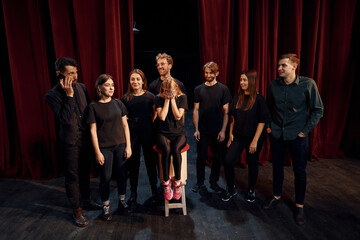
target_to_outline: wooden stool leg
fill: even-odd
[[[169,215],[169,201],[165,199],[165,216],[168,217]]]
[[[185,185],[183,185],[181,186],[182,190],[182,194],[181,199],[182,203],[183,215],[187,215],[186,200],[185,189]]]

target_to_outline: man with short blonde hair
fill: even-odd
[[[173,58],[169,55],[165,53],[159,53],[156,57],[156,66],[159,73],[160,77],[151,82],[148,88],[148,90],[154,94],[155,95],[159,94],[161,84],[163,80],[172,77],[171,74],[171,70],[173,66]],[[181,90],[185,95],[186,93],[184,84],[180,81],[174,78],[178,84]]]

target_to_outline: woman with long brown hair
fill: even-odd
[[[162,151],[162,158],[163,176],[164,182],[162,183],[165,191],[163,191],[165,199],[169,200],[173,198],[178,200],[181,196],[181,162],[182,160],[180,151],[186,144],[186,139],[184,127],[184,115],[185,111],[188,107],[186,95],[181,91],[176,81],[171,77],[162,81],[159,95],[155,96],[155,108],[160,121],[157,134],[156,140],[158,148]],[[173,161],[175,176],[173,182],[169,179],[170,161],[171,154],[173,157]],[[173,183],[173,189],[170,187]]]
[[[141,149],[142,147],[146,167],[152,192],[152,200],[155,205],[158,201],[157,190],[157,174],[156,167],[157,157],[152,148],[155,142],[154,137],[155,132],[154,130],[153,121],[156,115],[155,112],[154,101],[155,97],[151,92],[147,91],[147,81],[144,73],[139,69],[134,69],[129,73],[128,92],[120,99],[125,105],[128,111],[128,121],[131,135],[132,157],[128,162],[127,167],[129,175],[131,195],[127,203],[133,210],[137,203],[137,192],[140,163]]]
[[[222,199],[224,201],[228,201],[237,194],[234,184],[234,169],[236,160],[239,159],[244,149],[246,150],[246,161],[248,165],[249,176],[248,179],[248,190],[246,198],[247,202],[255,202],[255,187],[258,175],[258,163],[259,157],[263,144],[263,131],[265,123],[271,120],[269,112],[264,97],[260,94],[256,92],[257,78],[257,72],[254,70],[245,70],[240,77],[240,85],[238,93],[234,98],[229,108],[230,122],[229,140],[227,144],[228,150],[224,160],[224,167],[227,186],[227,190]]]

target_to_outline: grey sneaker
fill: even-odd
[[[108,221],[110,221],[112,218],[110,209],[110,205],[104,205],[103,208],[103,220]]]

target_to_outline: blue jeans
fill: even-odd
[[[125,195],[126,191],[126,158],[124,157],[125,145],[126,144],[122,144],[111,147],[101,148],[100,150],[103,155],[105,159],[104,164],[100,166],[100,182],[99,184],[101,200],[104,202],[109,200],[110,188],[110,184],[113,168],[113,163],[116,168],[118,195]]]
[[[295,177],[295,202],[298,204],[303,204],[305,196],[306,188],[306,169],[308,154],[308,137],[303,138],[298,136],[295,140],[289,140],[285,141],[281,139],[277,139],[271,135],[269,137],[272,157],[273,163],[273,194],[276,196],[281,196],[284,177],[284,166],[286,155],[286,149],[288,149],[291,156],[292,160],[293,169]]]

